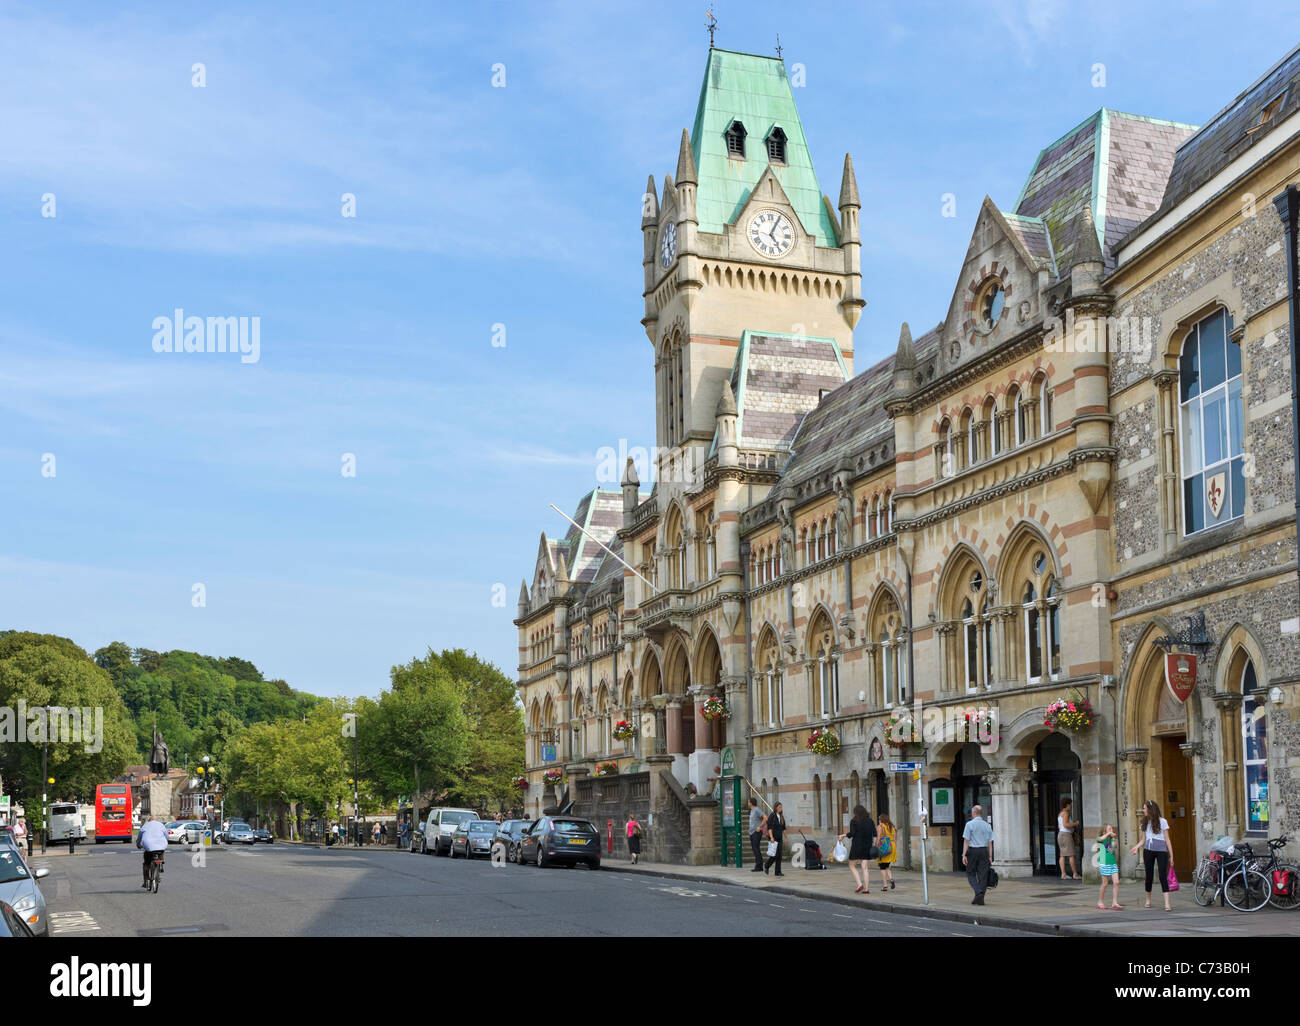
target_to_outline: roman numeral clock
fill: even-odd
[[[766,209],[758,212],[750,220],[747,231],[747,235],[752,246],[766,257],[775,258],[783,256],[791,250],[794,240],[794,230],[790,220],[786,215],[774,210]]]

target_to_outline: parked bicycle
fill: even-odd
[[[1267,876],[1272,888],[1269,903],[1278,909],[1291,910],[1300,908],[1300,866],[1278,860],[1278,851],[1288,843],[1286,835],[1267,841],[1268,855],[1256,855],[1250,844],[1243,842],[1236,847],[1248,860],[1251,867]]]
[[[1269,877],[1252,866],[1253,852],[1236,850],[1244,846],[1229,844],[1222,848],[1216,847],[1199,863],[1193,878],[1195,899],[1200,906],[1209,906],[1218,898],[1221,908],[1224,901],[1235,909],[1244,912],[1258,911],[1270,902],[1272,888]]]

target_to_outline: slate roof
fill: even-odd
[[[1162,215],[1208,181],[1227,164],[1268,137],[1286,117],[1300,107],[1300,46],[1297,46],[1238,96],[1178,148],[1162,199],[1154,214]],[[1284,91],[1285,95],[1282,107],[1262,126],[1255,128],[1264,105]]]
[[[1119,112],[1103,108],[1041,151],[1012,213],[1023,217],[1041,219],[1049,233],[1058,277],[1064,277],[1071,266],[1074,242],[1073,224],[1085,205],[1091,206],[1108,271],[1115,267],[1114,248],[1138,224],[1159,207],[1179,144],[1196,130],[1194,126]]]
[[[617,490],[597,488],[583,496],[572,516],[575,521],[606,545],[613,547],[612,540],[623,523],[622,492]],[[556,551],[563,551],[569,580],[575,584],[588,584],[594,580],[606,553],[597,542],[571,525],[563,540],[553,542],[553,559]]]
[[[698,180],[696,207],[699,230],[716,234],[735,221],[768,164],[765,139],[774,127],[780,127],[787,136],[785,165],[770,165],[805,229],[822,246],[838,246],[836,227],[823,199],[783,60],[713,48],[709,54],[690,139]],[[746,160],[729,157],[724,133],[737,118],[746,129]]]
[[[804,416],[817,407],[822,390],[839,389],[848,378],[847,367],[834,339],[746,331],[742,334],[730,380],[736,399],[738,413],[737,436],[741,448],[785,450],[789,447]]]

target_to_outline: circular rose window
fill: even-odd
[[[981,294],[979,308],[981,327],[990,331],[998,322],[1005,308],[1006,293],[1001,281],[994,280],[985,287]]]

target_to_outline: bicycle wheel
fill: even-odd
[[[1290,894],[1280,894],[1274,890],[1271,894],[1269,903],[1276,908],[1286,910],[1294,910],[1300,907],[1300,868],[1292,864],[1277,863],[1276,869],[1289,871],[1291,875]],[[1269,879],[1271,884],[1272,878],[1270,874]]]
[[[1219,887],[1219,876],[1217,866],[1204,860],[1198,866],[1194,876],[1194,896],[1197,904],[1205,907],[1211,905],[1218,893]]]
[[[1232,907],[1240,911],[1251,912],[1259,910],[1269,902],[1272,890],[1268,878],[1263,874],[1255,870],[1242,867],[1230,876],[1225,883],[1225,898]]]

